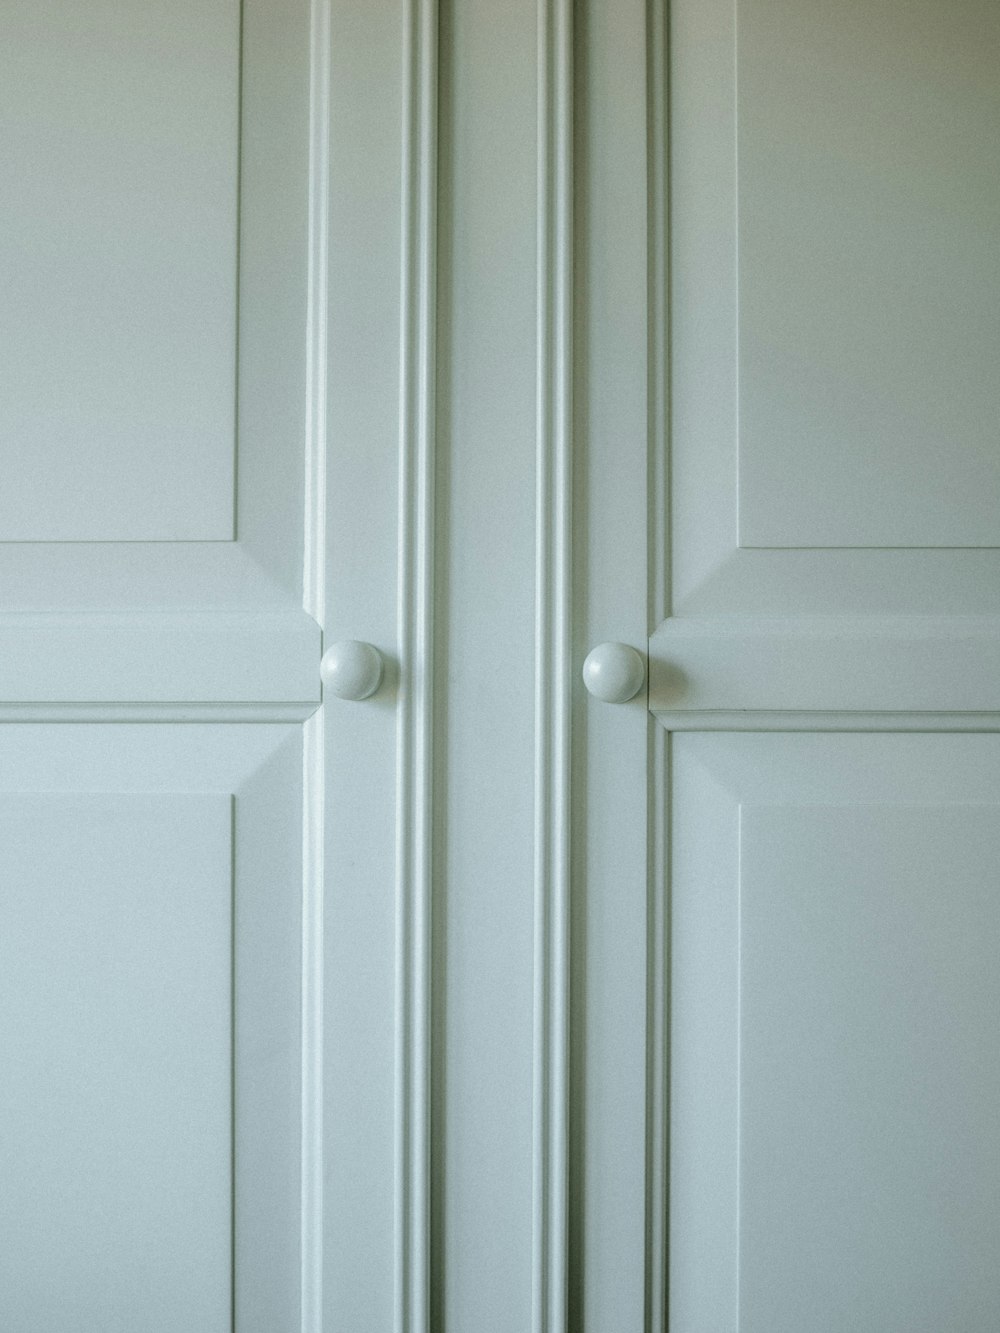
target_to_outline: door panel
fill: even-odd
[[[20,181],[6,231],[8,280],[1,336],[5,349],[0,433],[24,441],[25,452],[7,474],[0,504],[0,541],[223,540],[232,539],[239,133],[240,14],[235,0],[213,4],[89,4],[85,10],[53,2],[7,9],[0,81],[6,132],[0,174]],[[44,513],[32,502],[40,488],[45,494]]]
[[[997,882],[1000,739],[994,736],[873,736],[683,736],[675,739],[673,764],[672,1327],[766,1330],[989,1328],[998,1321],[1000,1297],[991,1258],[1000,1221],[995,1116],[1000,1077],[994,1030],[1000,995],[994,962],[1000,935]]]
[[[309,9],[305,0],[245,3],[68,6],[15,4],[4,16],[0,173],[15,209],[0,250],[5,276],[2,432],[8,446],[0,511],[0,592],[6,610],[246,608],[298,602],[302,583],[309,177]]]
[[[994,367],[1000,332],[1000,249],[995,242],[1000,193],[993,147],[1000,132],[1000,18],[994,5],[973,0],[958,3],[805,5],[779,0],[738,0],[736,40],[738,265],[739,540],[742,547],[995,547],[1000,545],[1000,455],[996,448],[1000,393]]]
[[[4,892],[0,999],[6,1016],[4,1066],[11,1080],[4,1110],[4,1140],[19,1144],[14,1170],[6,1170],[1,1219],[4,1232],[3,1321],[6,1327],[59,1327],[72,1307],[81,1326],[224,1329],[230,1321],[231,1105],[231,801],[227,796],[162,793],[155,797],[7,795],[0,799]]]
[[[995,7],[978,0],[958,4],[798,6],[775,0],[679,0],[671,6],[671,94],[672,571],[675,615],[994,614],[1000,607],[1000,556],[996,548],[998,402],[993,371],[998,347],[998,186],[990,150],[1000,122],[996,77],[1000,43]]]
[[[240,1329],[290,1328],[298,1316],[300,910],[302,762],[299,728],[292,726],[34,725],[8,726],[0,766],[0,876],[2,880],[4,1066],[9,1073],[0,1116],[7,1154],[3,1200],[3,1323],[12,1329],[83,1328],[230,1329],[234,1313]]]

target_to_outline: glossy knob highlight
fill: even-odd
[[[584,662],[582,674],[587,690],[595,697],[609,703],[624,703],[635,697],[645,683],[645,663],[640,653],[629,645],[616,642],[605,642],[593,648]]]
[[[376,692],[381,682],[383,673],[383,660],[378,650],[371,644],[355,640],[343,640],[332,644],[323,655],[320,669],[322,682],[327,690],[341,699],[360,701],[367,698]]]

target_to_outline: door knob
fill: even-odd
[[[324,686],[339,698],[358,701],[368,698],[379,688],[383,674],[383,661],[379,650],[369,643],[355,640],[342,640],[332,644],[325,652],[321,661],[320,674]]]
[[[623,703],[632,699],[642,687],[645,681],[645,663],[641,654],[631,646],[617,642],[605,642],[593,648],[584,662],[582,674],[587,690],[595,697],[610,703]]]

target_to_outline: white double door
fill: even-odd
[[[988,0],[824,4],[770,0],[585,3],[316,0],[10,0],[0,18],[4,297],[0,313],[0,1041],[0,1326],[11,1333],[479,1333],[911,1333],[999,1326],[1000,624],[1000,18]],[[583,654],[602,639],[648,648],[649,695],[618,708],[589,699],[578,682]],[[345,637],[371,642],[386,662],[381,690],[361,703],[320,696],[322,648]]]

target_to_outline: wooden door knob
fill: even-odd
[[[635,697],[645,683],[645,663],[641,654],[631,646],[617,642],[605,642],[593,648],[584,662],[582,674],[587,690],[595,697],[610,703],[624,703]]]
[[[321,663],[321,677],[324,687],[339,698],[358,701],[368,698],[378,690],[383,674],[383,660],[379,651],[371,644],[355,640],[344,640],[333,643],[324,653]]]

